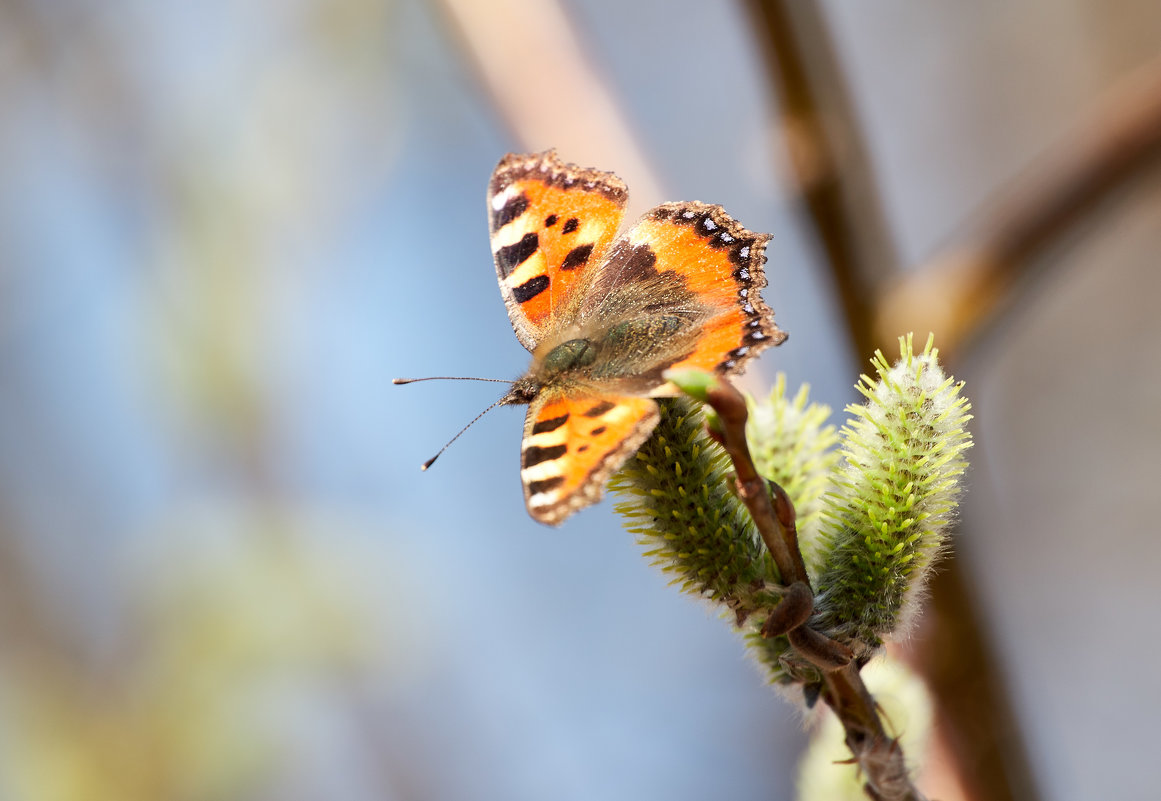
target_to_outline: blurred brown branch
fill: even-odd
[[[1123,188],[1161,154],[1161,58],[1157,58],[1113,87],[1070,133],[1005,190],[988,203],[982,213],[955,238],[957,243],[917,271],[880,288],[875,301],[874,338],[880,342],[903,330],[938,331],[944,353],[958,351],[966,341],[989,324],[999,309],[1011,304],[1020,278],[1038,264],[1035,258],[1115,192]]]
[[[855,351],[869,355],[875,348],[871,340],[874,288],[892,275],[897,261],[894,248],[878,199],[871,162],[864,150],[856,116],[820,13],[813,4],[757,1],[752,3],[757,35],[763,39],[769,79],[781,109],[774,145],[783,152],[783,178],[806,209],[817,234],[816,241],[831,272]]]
[[[485,4],[467,0],[437,0],[451,30],[459,37],[478,79],[522,150],[535,151],[556,147],[571,161],[614,165],[633,191],[631,204],[643,208],[663,201],[658,181],[612,91],[589,60],[563,5],[555,0],[527,4],[518,0],[498,0]]]

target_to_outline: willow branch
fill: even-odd
[[[728,382],[719,381],[706,390],[706,399],[721,420],[721,430],[714,433],[725,448],[734,466],[738,491],[779,571],[783,584],[790,585],[801,583],[810,589],[810,582],[798,543],[792,505],[787,512],[788,499],[781,493],[786,502],[782,507],[781,516],[776,510],[767,480],[759,474],[751,456],[745,434],[748,411],[744,396]]]
[[[846,743],[866,778],[864,789],[868,796],[876,801],[926,801],[924,797],[913,784],[906,766],[905,756],[899,741],[886,733],[873,698],[864,684],[856,661],[846,666],[824,674],[825,689],[821,697],[834,712],[842,724]]]
[[[814,601],[797,538],[793,505],[782,488],[760,476],[751,457],[745,434],[748,411],[744,397],[729,383],[720,380],[706,390],[706,400],[716,413],[721,424],[710,431],[723,445],[732,462],[739,491],[789,590],[775,610],[762,633],[766,635],[785,633],[796,652],[822,670],[825,689],[820,696],[834,712],[844,728],[846,742],[866,778],[865,791],[875,801],[923,801],[923,797],[911,782],[900,743],[886,733],[875,703],[862,680],[858,665],[848,647],[810,628],[807,620]]]

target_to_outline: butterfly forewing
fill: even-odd
[[[586,271],[601,262],[621,223],[628,192],[623,182],[611,173],[581,168],[560,162],[553,151],[540,154],[506,156],[495,169],[489,187],[491,243],[500,286],[516,336],[531,351],[541,341],[572,290]]]

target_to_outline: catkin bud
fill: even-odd
[[[927,579],[929,569],[944,544],[953,519],[966,465],[965,452],[972,444],[966,425],[970,418],[968,400],[960,394],[962,386],[942,371],[931,337],[922,353],[914,353],[911,335],[900,339],[901,359],[892,367],[879,351],[872,360],[878,377],[863,376],[857,388],[868,399],[864,405],[847,407],[852,417],[841,433],[843,463],[838,469],[834,492],[828,495],[823,535],[829,542],[817,586],[815,628],[855,649],[857,655],[870,653],[894,632],[904,628]]]

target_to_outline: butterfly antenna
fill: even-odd
[[[493,403],[481,412],[466,425],[432,457],[422,464],[421,470],[426,471],[452,443],[454,443],[463,433],[488,412],[497,406],[502,404],[506,400],[508,396],[506,395]],[[396,379],[397,384],[400,381]]]
[[[503,383],[512,383],[510,381],[503,379],[472,377],[461,377],[435,376],[433,377],[409,378],[393,378],[392,383],[396,385],[403,385],[417,382],[435,380],[468,380]]]

